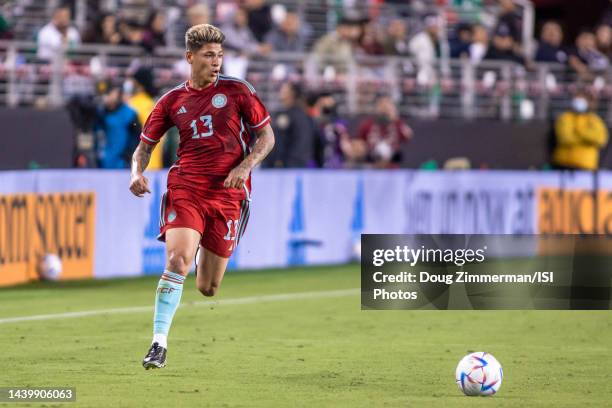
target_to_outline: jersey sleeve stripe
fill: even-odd
[[[244,132],[245,128],[244,127],[243,119],[241,117],[240,123],[240,127],[239,138],[243,152],[243,157],[246,157],[247,155],[247,146],[242,136]]]
[[[248,82],[244,80],[235,77],[220,75],[219,74],[218,79],[239,82],[245,85],[249,90],[252,94],[255,94],[256,92],[255,88]]]
[[[252,129],[256,129],[262,126],[267,123],[270,119],[270,115],[269,114],[266,118],[259,123],[255,125],[250,125],[248,126]]]
[[[155,140],[148,137],[142,133],[141,132],[140,138],[142,141],[148,144],[156,144],[160,141],[159,140]]]
[[[156,102],[151,112],[155,111],[155,110],[162,100],[172,93],[173,92],[182,89],[183,85],[187,84],[185,83],[187,82],[184,83],[179,85],[171,89],[161,96]],[[156,144],[160,141],[148,137],[143,134],[145,133],[141,133],[140,138],[142,141],[148,144]],[[160,140],[161,138],[164,135],[160,135]],[[149,116],[150,117],[151,113]]]
[[[154,110],[161,101],[167,96],[173,92],[177,90],[179,90],[183,88],[184,85],[185,87],[187,82],[185,82],[171,89],[162,95],[156,102],[152,110]]]
[[[245,191],[246,195],[246,200],[250,202],[251,201],[251,197],[250,192],[247,186],[245,185],[247,184],[243,184],[243,187]]]

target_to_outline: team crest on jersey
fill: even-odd
[[[176,219],[177,215],[175,211],[173,211],[169,213],[167,217],[168,222],[170,223],[174,221]]]
[[[212,101],[212,105],[217,108],[221,108],[224,107],[227,103],[227,97],[223,94],[217,94],[213,96]]]

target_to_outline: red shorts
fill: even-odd
[[[165,241],[165,234],[168,229],[185,227],[198,231],[201,235],[200,245],[221,257],[229,258],[236,247],[246,228],[249,216],[249,200],[237,201],[212,198],[203,198],[194,191],[184,188],[172,187],[162,196],[160,214],[160,234],[157,238],[161,241]]]

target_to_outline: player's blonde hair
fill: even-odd
[[[188,29],[185,35],[185,42],[187,50],[194,52],[198,51],[204,44],[213,43],[221,44],[225,41],[225,36],[219,28],[209,24],[199,24]]]

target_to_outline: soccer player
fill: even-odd
[[[200,254],[196,277],[197,288],[205,296],[214,296],[220,285],[230,256],[244,233],[249,216],[249,206],[251,191],[250,171],[265,158],[274,146],[274,135],[270,125],[270,116],[251,85],[245,81],[220,74],[223,57],[224,34],[217,28],[207,23],[191,27],[186,34],[186,59],[191,67],[190,79],[166,93],[158,101],[145,124],[132,160],[130,191],[139,198],[150,191],[147,178],[143,175],[155,146],[166,131],[174,125],[179,129],[180,137],[177,162],[169,169],[167,189],[161,200],[160,233],[159,239],[166,242],[166,269],[161,276],[156,293],[152,344],[143,362],[145,369],[165,367],[168,332],[180,300],[184,282],[199,246]],[[258,137],[250,150],[249,130]]]

